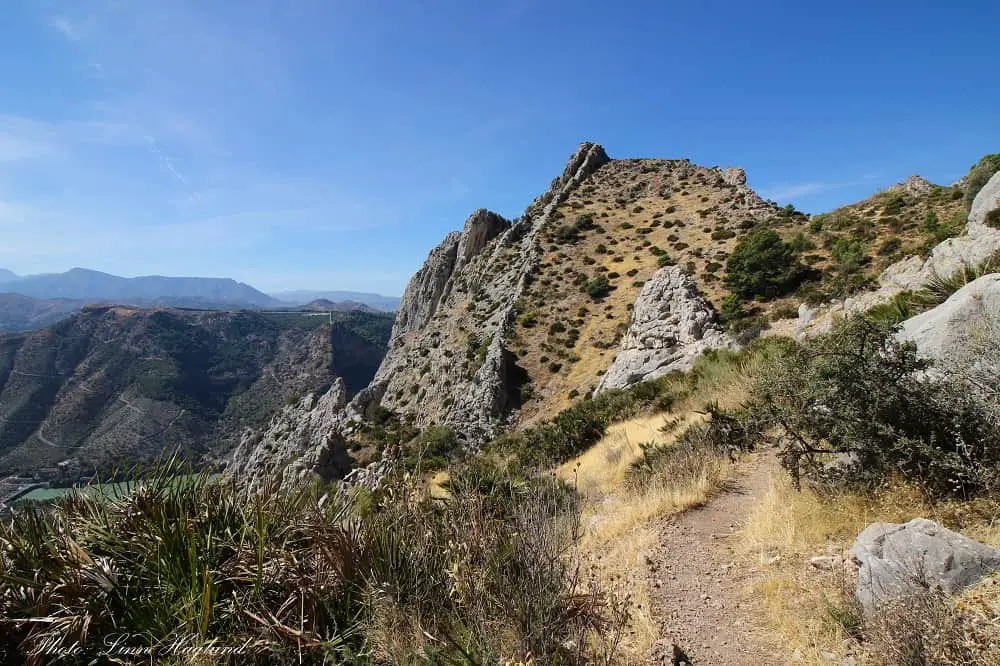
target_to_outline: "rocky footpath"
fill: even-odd
[[[672,371],[683,371],[691,368],[696,358],[709,349],[733,347],[734,342],[719,323],[714,308],[700,293],[693,279],[677,267],[661,268],[644,286],[634,305],[630,324],[620,343],[612,365],[602,377],[594,394],[609,389],[619,389],[660,377]]]

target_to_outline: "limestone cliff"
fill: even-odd
[[[515,319],[516,305],[537,266],[541,250],[538,235],[567,194],[609,160],[601,146],[584,142],[570,160],[561,176],[513,224],[486,210],[477,210],[466,222],[463,232],[451,234],[432,252],[421,270],[414,276],[404,294],[387,355],[372,384],[382,393],[381,405],[392,410],[414,414],[418,425],[441,423],[452,426],[472,443],[481,443],[492,437],[507,413],[518,406],[518,371],[506,340]]]

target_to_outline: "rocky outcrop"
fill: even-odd
[[[453,272],[458,256],[458,249],[462,239],[462,233],[452,232],[436,247],[431,251],[423,266],[411,279],[404,293],[399,305],[390,342],[390,349],[399,348],[410,332],[422,329],[428,322],[435,312]]]
[[[904,599],[908,596],[931,590],[938,590],[947,594],[956,594],[973,585],[991,572],[1000,570],[1000,549],[992,548],[947,529],[932,521],[918,518],[904,524],[875,523],[867,527],[856,539],[851,550],[851,557],[860,568],[856,595],[866,612],[873,612],[883,603]]]
[[[341,433],[346,403],[346,386],[340,378],[321,398],[311,393],[293,405],[287,406],[273,418],[267,429],[258,432],[250,431],[246,432],[234,454],[230,472],[243,479],[263,479],[280,478],[285,481],[299,481],[314,473],[326,480],[341,478],[350,471],[351,461],[346,451],[346,443]]]
[[[466,221],[458,248],[458,258],[460,266],[467,263],[484,249],[486,245],[511,226],[511,223],[501,216],[485,209],[477,209]]]
[[[729,167],[722,171],[722,178],[725,183],[734,186],[745,186],[747,181],[745,172],[742,168],[734,167]]]
[[[1000,274],[990,274],[974,280],[957,291],[942,304],[905,321],[899,334],[900,339],[914,342],[921,355],[940,361],[947,361],[968,356],[968,351],[975,346],[986,336],[996,339],[1000,336]]]
[[[932,191],[934,185],[924,178],[918,175],[912,175],[904,181],[896,184],[887,188],[890,191],[896,191],[903,192],[917,196],[925,195]]]
[[[718,323],[715,310],[708,301],[701,296],[693,280],[678,267],[666,267],[658,271],[650,281],[645,284],[634,306],[630,325],[621,342],[612,365],[602,378],[595,392],[626,387],[662,376],[672,371],[690,369],[695,359],[707,349],[732,347],[734,343]]]
[[[456,261],[450,261],[450,252],[439,246],[407,288],[388,354],[372,383],[383,387],[382,407],[414,414],[417,424],[443,423],[451,426],[474,446],[492,437],[508,412],[516,406],[516,369],[505,340],[514,321],[516,304],[539,261],[538,233],[548,222],[552,213],[571,191],[610,159],[599,145],[584,142],[570,159],[561,176],[554,180],[549,190],[532,202],[523,216],[511,224],[495,213],[479,209],[467,221],[462,233],[449,236],[447,248],[454,242]]]
[[[974,200],[962,235],[944,241],[936,246],[926,258],[910,257],[890,266],[880,275],[878,288],[824,308],[820,311],[810,310],[808,316],[809,322],[800,322],[799,330],[802,335],[821,333],[829,329],[837,317],[862,313],[878,305],[888,302],[896,295],[904,291],[916,291],[924,287],[937,277],[946,277],[966,268],[980,266],[1000,251],[1000,230],[985,224],[986,214],[1000,207],[1000,172],[997,172],[980,191]]]

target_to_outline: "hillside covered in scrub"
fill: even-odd
[[[246,428],[263,426],[280,407],[309,393],[326,391],[340,377],[352,394],[366,386],[383,357],[392,319],[389,315],[354,312],[305,316],[299,313],[214,312],[93,305],[63,321],[31,333],[0,335],[0,476],[30,475],[53,483],[72,483],[120,465],[128,466],[180,450],[209,464],[229,451]]]

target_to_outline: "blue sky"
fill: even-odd
[[[931,7],[918,2],[771,3],[554,0],[295,0],[5,0],[0,28],[0,265],[20,273],[50,272],[83,266],[125,275],[160,274],[234,277],[269,291],[298,288],[353,289],[398,294],[434,245],[478,206],[515,216],[548,185],[581,140],[600,141],[612,157],[687,157],[700,164],[745,167],[750,184],[766,196],[814,213],[860,198],[916,172],[942,184],[954,181],[983,153],[1000,151],[1000,89],[992,76],[1000,2],[969,2]]]

